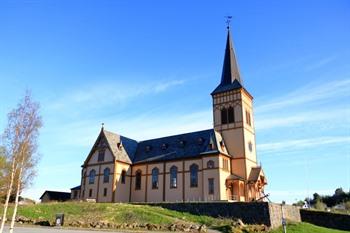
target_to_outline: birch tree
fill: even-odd
[[[41,128],[42,124],[41,116],[39,114],[39,104],[33,101],[29,92],[26,92],[25,96],[20,102],[17,107],[8,114],[8,124],[4,133],[4,138],[5,146],[8,156],[8,160],[11,165],[9,173],[7,192],[0,229],[0,233],[4,232],[3,231],[10,198],[12,192],[15,191],[15,203],[10,226],[10,233],[12,233],[17,212],[19,197],[25,185],[29,184],[35,173],[35,167],[38,159],[37,150],[37,142],[39,134],[39,129]]]

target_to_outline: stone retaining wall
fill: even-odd
[[[315,225],[342,230],[345,230],[350,231],[350,215],[331,213],[320,211],[314,211],[301,209],[300,212],[302,221],[304,222],[308,222]]]
[[[215,217],[237,218],[241,219],[244,223],[249,224],[263,224],[274,229],[282,224],[281,217],[281,205],[272,203],[262,202],[252,202],[248,203],[242,202],[207,202],[189,203],[185,203],[146,203],[150,205],[160,206],[164,208],[178,211],[187,212],[194,214],[201,215],[205,215]],[[295,222],[300,222],[300,217],[299,208],[292,206],[287,205],[282,208],[284,208],[284,212],[286,219]]]

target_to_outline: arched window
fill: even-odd
[[[136,173],[135,189],[136,190],[140,190],[141,188],[141,180],[142,174],[140,170],[139,169]]]
[[[227,110],[228,109],[224,108],[222,109],[221,110],[221,123],[223,124],[227,124],[228,123],[227,114]]]
[[[228,109],[228,123],[233,123],[235,121],[234,114],[234,108],[230,106]]]
[[[192,164],[190,167],[190,187],[197,187],[198,185],[198,165],[196,164]]]
[[[207,163],[207,168],[214,168],[214,164],[215,165],[213,160],[209,160]]]
[[[158,189],[158,179],[159,169],[155,167],[155,168],[152,169],[152,189]]]
[[[94,169],[90,171],[89,176],[89,184],[94,184],[96,173],[96,172]]]
[[[170,169],[170,188],[177,188],[177,168],[176,166],[172,166]]]
[[[108,183],[109,181],[110,173],[110,169],[109,168],[105,168],[103,174],[103,183]]]
[[[121,174],[121,183],[124,184],[125,184],[126,180],[126,172],[124,169]]]

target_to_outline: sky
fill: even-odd
[[[6,127],[6,114],[15,107],[27,88],[31,90],[34,99],[40,103],[44,125],[39,138],[39,150],[41,157],[33,185],[24,191],[24,195],[38,200],[44,190],[55,190],[66,191],[80,184],[81,166],[98,135],[103,121],[106,129],[137,140],[141,140],[212,128],[212,102],[210,94],[220,82],[226,38],[225,15],[232,15],[231,29],[236,53],[245,88],[254,96],[254,113],[256,132],[258,160],[262,165],[268,180],[266,190],[272,201],[279,202],[283,200],[291,203],[316,193],[332,194],[337,187],[350,190],[350,1],[343,0],[237,1],[121,1],[67,1],[6,1],[0,1],[0,133]]]

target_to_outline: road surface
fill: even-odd
[[[106,231],[88,230],[83,229],[85,230],[80,229],[72,230],[58,228],[48,227],[29,227],[15,226],[14,231],[14,233],[95,233],[93,232],[100,233],[114,233],[117,231]],[[5,229],[4,233],[8,233],[9,232],[8,225]],[[121,233],[120,231],[117,233]]]

